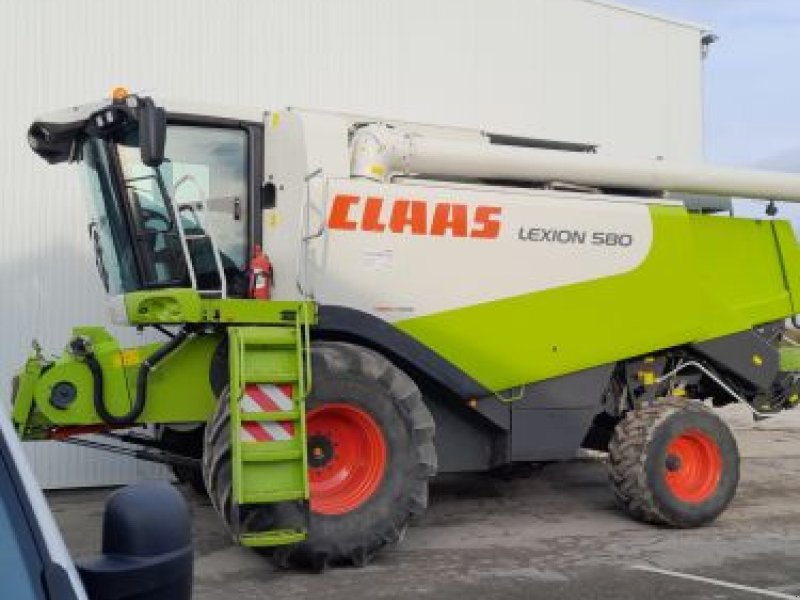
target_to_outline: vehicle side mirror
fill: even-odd
[[[78,571],[90,600],[190,600],[192,591],[193,561],[189,513],[183,497],[167,482],[144,482],[123,488],[112,495],[106,506],[103,525],[102,555],[77,562]]]
[[[152,99],[148,97],[141,97],[139,101],[138,123],[139,127],[139,139],[142,162],[148,166],[156,168],[163,162],[166,138],[166,113],[163,108],[157,107]]]

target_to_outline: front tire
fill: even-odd
[[[410,519],[423,512],[427,505],[429,478],[435,473],[436,459],[433,441],[434,423],[417,387],[408,376],[376,352],[349,343],[319,342],[312,346],[312,388],[306,402],[311,511],[307,539],[296,545],[275,548],[271,554],[279,566],[299,566],[317,569],[340,564],[365,565],[383,546],[398,542]],[[213,503],[230,527],[236,511],[231,507],[230,432],[227,395],[223,393],[220,406],[206,429],[206,448],[203,462],[205,478]],[[267,506],[247,509],[253,522],[274,519],[274,512]]]
[[[697,527],[711,522],[723,512],[735,495],[739,479],[740,458],[737,446],[729,428],[708,408],[698,401],[679,398],[665,398],[648,407],[629,412],[617,426],[609,447],[609,475],[615,494],[626,511],[637,520],[681,528]]]

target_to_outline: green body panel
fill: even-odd
[[[214,352],[225,334],[224,330],[231,322],[286,325],[291,331],[296,326],[297,314],[310,323],[316,318],[313,306],[304,302],[267,302],[247,300],[204,300],[193,291],[171,289],[136,293],[126,296],[126,307],[135,314],[152,316],[159,310],[163,314],[193,316],[192,323],[209,323],[209,329],[189,338],[151,371],[148,380],[147,399],[137,423],[205,422],[216,407],[216,399],[210,384],[209,371]],[[53,426],[81,426],[101,424],[101,420],[94,408],[92,375],[85,362],[67,351],[53,361],[45,360],[36,351],[17,375],[18,383],[13,405],[13,419],[25,439],[44,439]],[[137,375],[142,362],[161,346],[157,343],[131,348],[121,348],[117,340],[101,327],[76,327],[72,337],[87,338],[103,371],[105,404],[112,414],[125,414],[135,400]],[[53,388],[60,382],[69,382],[76,387],[76,398],[65,409],[56,408],[50,401]],[[286,361],[274,367],[286,370]]]
[[[36,386],[44,365],[36,353],[26,361],[24,366],[16,375],[14,379],[12,403],[12,420],[21,439],[25,439],[27,430],[41,431],[48,423],[38,411],[34,411],[34,395]],[[34,434],[29,437],[36,437]]]
[[[14,403],[14,421],[19,424],[27,422],[26,437],[40,437],[52,426],[76,426],[100,424],[101,420],[94,409],[92,375],[84,361],[65,351],[49,368],[41,373],[41,368],[34,373],[33,366],[40,363],[34,357],[29,360],[19,380],[27,385],[21,385]],[[208,378],[210,362],[221,338],[221,334],[209,334],[189,339],[152,371],[148,381],[148,397],[138,423],[163,423],[205,421],[217,403]],[[82,336],[91,340],[93,349],[103,371],[105,403],[112,414],[123,414],[129,410],[135,398],[137,375],[140,363],[158,349],[159,343],[132,348],[121,348],[115,339],[104,329],[95,327],[80,327],[73,330],[73,336]],[[76,387],[77,397],[67,408],[59,409],[51,404],[50,399],[53,387],[60,382],[70,382]],[[24,377],[29,371],[33,376]]]
[[[753,326],[793,315],[800,292],[800,253],[788,222],[764,221],[687,213],[683,207],[652,205],[653,241],[648,257],[634,270],[622,274],[485,303],[399,322],[398,327],[428,346],[488,388],[497,391],[666,348],[746,330]]]
[[[221,324],[225,325],[294,322],[294,314],[302,307],[308,311],[314,311],[312,306],[301,301],[263,301],[244,299],[202,299],[195,290],[176,288],[170,288],[161,290],[133,292],[125,295],[124,301],[129,323],[133,325],[198,323]],[[313,317],[313,312],[308,313]]]
[[[124,301],[129,323],[133,325],[143,325],[155,323],[164,324],[199,323],[203,318],[202,301],[198,293],[190,289],[183,289],[169,288],[162,290],[133,292],[124,295]]]
[[[791,226],[788,222],[774,222],[775,228],[776,241],[779,245],[781,264],[785,274],[786,285],[792,297],[793,310],[793,314],[798,314],[800,311],[800,247],[795,238],[794,232]]]

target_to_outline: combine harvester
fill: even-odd
[[[258,121],[242,113],[164,106],[117,88],[111,100],[46,116],[30,126],[30,147],[50,163],[79,162],[86,173],[94,214],[89,230],[115,322],[162,332],[166,342],[124,349],[101,327],[77,327],[62,356],[51,361],[36,349],[14,381],[13,419],[23,440],[56,439],[106,448],[97,435],[125,441],[128,453],[167,463],[207,493],[238,542],[270,550],[279,565],[365,564],[380,548],[399,540],[412,517],[426,509],[429,479],[439,472],[491,471],[533,463],[573,459],[582,447],[608,452],[611,484],[624,509],[637,519],[677,527],[701,526],[718,517],[736,493],[740,461],[734,437],[712,408],[739,402],[761,417],[798,404],[797,374],[786,366],[794,357],[781,347],[786,321],[800,311],[800,249],[787,221],[733,217],[717,196],[800,201],[800,176],[602,157],[586,146],[348,115],[291,109],[265,112]],[[137,425],[156,425],[156,438],[130,432]],[[702,195],[688,202],[673,194]]]

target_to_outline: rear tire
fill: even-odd
[[[733,498],[738,484],[740,459],[736,443],[728,427],[713,412],[698,401],[679,398],[665,398],[648,407],[629,412],[617,426],[609,447],[609,476],[616,496],[626,511],[637,520],[680,528],[697,527],[711,522],[723,512]]]
[[[425,511],[428,498],[428,480],[435,472],[434,423],[417,387],[409,377],[379,354],[359,346],[335,342],[319,342],[312,346],[313,385],[306,402],[311,493],[311,512],[307,539],[299,544],[272,549],[272,557],[280,567],[298,566],[317,569],[344,564],[363,566],[383,547],[399,541],[411,518]],[[230,418],[226,390],[206,430],[203,471],[212,502],[231,529],[235,513],[231,497],[230,442]],[[276,511],[267,506],[251,508],[242,518],[251,523],[270,522],[275,526]]]

